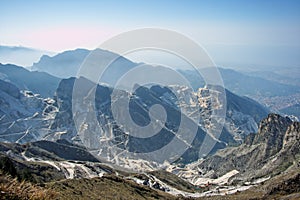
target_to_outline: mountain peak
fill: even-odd
[[[283,139],[285,135],[287,128],[291,125],[292,121],[287,117],[283,117],[277,114],[269,114],[268,117],[261,121],[259,126],[258,133],[255,137],[253,143],[253,144],[264,143],[266,144],[266,156],[271,156],[278,152],[282,149],[283,143]]]

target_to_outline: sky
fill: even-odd
[[[279,65],[300,66],[300,1],[294,0],[243,0],[239,1],[235,0],[219,0],[171,1],[167,0],[139,1],[93,1],[89,0],[83,1],[61,1],[57,0],[47,1],[29,0],[25,1],[17,0],[0,0],[0,45],[22,46],[57,52],[61,52],[70,49],[83,48],[94,49],[106,40],[120,33],[138,28],[153,27],[174,30],[187,36],[204,46],[211,55],[215,59],[221,64],[249,65],[253,64],[260,65]]]

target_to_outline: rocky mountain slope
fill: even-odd
[[[191,169],[195,170],[195,173],[200,173],[199,179],[194,177],[194,183],[203,179],[203,177],[212,178],[220,177],[234,170],[237,172],[230,177],[230,182],[243,183],[259,178],[269,178],[277,175],[290,168],[295,168],[299,170],[300,162],[300,142],[299,138],[300,130],[299,131],[300,123],[298,122],[293,122],[288,118],[280,116],[276,114],[269,114],[268,117],[261,121],[258,132],[257,134],[251,134],[248,136],[243,144],[237,147],[232,147],[220,150],[214,155],[196,163],[190,165]],[[187,174],[182,174],[183,178]]]
[[[139,190],[143,195],[135,192],[133,195],[150,196],[171,199],[176,198],[168,193],[173,193],[180,194],[181,190],[190,193],[195,191],[196,187],[189,183],[184,181],[176,176],[166,172],[140,173],[129,172],[112,165],[108,163],[104,163],[92,156],[85,148],[74,145],[64,140],[60,140],[56,142],[40,141],[21,145],[13,143],[0,143],[0,175],[6,173],[13,177],[16,177],[19,181],[24,180],[33,183],[41,185],[57,192],[56,196],[60,196],[60,198],[64,198],[60,193],[66,193],[71,192],[72,198],[88,198],[89,195],[94,198],[100,191],[89,193],[83,188],[98,187],[107,187],[107,191],[102,194],[110,198],[111,192],[118,188],[122,195],[128,195],[126,188],[134,191]],[[1,177],[0,179],[0,187],[3,183]]]
[[[98,123],[91,123],[92,121],[85,118],[80,122],[79,127],[88,127],[82,130],[81,134],[85,134],[85,138],[89,141],[80,141],[86,144],[91,148],[101,149],[102,156],[106,157],[111,154],[115,155],[116,152],[110,152],[111,147],[117,144],[120,149],[123,149],[123,153],[130,152],[151,152],[164,146],[172,140],[180,124],[180,119],[183,118],[189,123],[195,123],[186,115],[182,115],[178,106],[175,102],[163,100],[163,95],[168,90],[162,88],[163,94],[157,91],[154,87],[149,88],[143,87],[139,87],[133,95],[121,90],[113,91],[117,95],[113,98],[111,97],[112,89],[106,86],[98,85],[95,94],[96,102],[95,109],[79,111],[80,113],[72,113],[72,104],[79,107],[85,107],[90,105],[83,103],[90,101],[78,99],[72,101],[71,95],[73,90],[74,78],[63,80],[58,88],[57,92],[56,101],[61,102],[58,106],[59,110],[63,110],[66,112],[58,112],[52,126],[52,130],[60,130],[62,134],[49,135],[47,139],[56,137],[60,138],[64,138],[74,142],[81,140],[78,135],[73,118],[73,114],[75,119],[79,117],[87,117],[92,113],[96,113]],[[156,135],[148,139],[136,137],[128,134],[118,126],[121,126],[116,123],[112,113],[111,105],[115,100],[131,95],[130,104],[131,118],[141,125],[149,123],[150,119],[148,113],[151,106],[155,104],[161,104],[166,110],[168,118],[163,129]],[[196,137],[197,142],[192,145],[196,147],[200,145],[206,135],[205,131],[199,128]],[[85,79],[80,79],[83,85],[92,89],[93,84]],[[221,148],[225,148],[225,143],[216,141],[215,149]],[[126,105],[119,107],[121,113],[126,113]],[[89,98],[90,90],[87,90],[87,95],[83,95],[85,99]],[[180,142],[184,141],[179,138],[174,138]],[[98,133],[94,134],[96,129]],[[197,157],[192,158],[197,160]],[[184,131],[191,132],[189,130]],[[106,141],[101,143],[100,141]],[[189,129],[189,127],[184,128]]]
[[[212,152],[218,149],[223,148],[227,145],[235,145],[241,143],[247,134],[257,131],[257,122],[267,114],[267,110],[257,103],[250,99],[237,96],[226,90],[227,102],[227,110],[225,123],[225,127],[222,131],[220,136],[214,134],[213,130],[219,128],[219,122],[210,120],[213,109],[223,106],[221,102],[217,102],[218,99],[214,99],[218,91],[216,89],[202,88],[195,92],[182,86],[170,86],[170,88],[186,98],[181,99],[177,99],[170,89],[158,86],[146,87],[139,87],[133,95],[121,90],[117,92],[116,99],[126,96],[132,95],[131,102],[131,107],[133,120],[140,124],[147,124],[149,120],[148,112],[152,104],[159,104],[166,108],[169,117],[165,128],[161,134],[164,134],[165,139],[161,140],[154,137],[145,143],[145,140],[135,138],[129,136],[120,129],[114,120],[111,111],[111,102],[116,100],[111,98],[112,88],[102,85],[98,85],[96,92],[96,109],[90,111],[84,110],[80,113],[75,114],[75,118],[78,116],[82,117],[86,116],[91,112],[96,112],[97,119],[101,126],[100,135],[106,135],[111,132],[114,135],[112,139],[106,138],[106,146],[102,144],[103,153],[108,152],[104,150],[117,142],[119,147],[126,149],[132,152],[137,151],[152,151],[164,145],[173,138],[173,133],[179,126],[180,116],[189,121],[199,127],[192,145],[192,149],[188,147],[182,162],[188,162],[197,160],[199,156],[198,152],[204,138],[207,134],[209,129],[211,130],[208,137],[216,143]],[[77,102],[72,102],[72,97],[74,78],[61,80],[54,99],[48,98],[44,99],[29,91],[21,91],[9,82],[1,81],[1,99],[2,103],[0,107],[1,111],[1,130],[0,141],[17,142],[21,143],[45,139],[53,141],[60,139],[66,139],[82,145],[73,119],[72,104]],[[89,134],[95,136],[94,132],[98,129],[94,124],[90,124],[89,128],[84,130],[84,134]],[[194,110],[193,106],[198,107],[201,115],[198,122],[192,122],[196,119],[191,112]],[[83,84],[90,89],[95,85],[82,77]],[[95,146],[99,145],[99,138],[93,141]],[[89,105],[82,104],[78,106],[85,107]],[[139,148],[142,143],[144,149]],[[185,115],[180,115],[182,110]]]
[[[21,91],[14,85],[8,82],[0,80],[0,137],[0,141],[12,142],[25,143],[25,142],[38,140],[44,137],[48,133],[49,127],[53,120],[57,109],[54,105],[54,101],[49,98],[42,98],[38,95],[34,94],[30,91]]]
[[[271,199],[285,197],[291,199],[296,199],[300,196],[299,192],[300,181],[299,177],[300,153],[299,145],[300,137],[300,122],[293,122],[287,118],[275,114],[271,114],[261,122],[258,133],[254,136],[248,135],[246,142],[238,147],[233,147],[220,150],[214,155],[196,162],[184,166],[170,165],[167,171],[148,171],[141,173],[130,172],[97,159],[84,148],[73,144],[65,140],[60,140],[56,142],[46,141],[40,141],[21,145],[19,144],[0,143],[0,191],[7,196],[12,195],[7,184],[11,178],[3,175],[3,171],[18,179],[29,181],[33,184],[38,183],[38,186],[26,183],[27,187],[32,187],[32,195],[39,191],[44,195],[50,195],[54,198],[61,199],[79,198],[84,199],[93,199],[100,195],[108,199],[119,198],[130,196],[134,199],[152,198],[167,199],[249,199],[253,198],[260,199]],[[15,180],[14,185],[22,185]],[[18,186],[20,190],[25,188]]]
[[[30,91],[20,89],[9,81],[0,80],[0,115],[0,140],[8,143],[0,143],[1,157],[1,169],[20,179],[25,179],[32,182],[43,183],[50,181],[60,181],[64,179],[89,178],[84,181],[66,181],[65,185],[90,184],[94,177],[102,183],[101,177],[113,184],[117,184],[126,180],[124,186],[129,185],[134,188],[142,186],[142,190],[147,190],[146,194],[164,195],[156,193],[153,189],[187,197],[200,197],[218,193],[218,186],[223,187],[222,191],[230,193],[250,188],[287,169],[296,168],[299,162],[299,123],[272,113],[257,126],[257,122],[267,114],[267,110],[251,99],[237,96],[226,90],[227,104],[227,109],[224,128],[219,138],[210,131],[218,128],[219,122],[211,121],[210,117],[214,109],[224,106],[223,102],[216,98],[219,91],[217,87],[208,87],[200,88],[195,92],[183,86],[174,85],[167,88],[156,85],[148,87],[137,86],[135,92],[131,93],[121,90],[114,90],[116,96],[111,96],[113,89],[104,85],[96,85],[83,78],[79,79],[87,89],[83,99],[72,99],[73,86],[75,78],[61,80],[54,99],[41,97]],[[110,145],[116,145],[125,151],[151,151],[165,145],[173,136],[179,125],[179,116],[197,125],[198,131],[191,145],[176,163],[164,165],[167,171],[149,172],[158,169],[156,164],[151,163],[147,159],[143,161],[121,157],[118,162],[137,171],[141,169],[147,172],[135,174],[112,164],[101,158],[109,152]],[[135,122],[141,125],[147,124],[150,119],[148,113],[151,105],[158,104],[162,105],[166,110],[168,118],[162,132],[163,140],[154,137],[149,141],[138,139],[127,134],[119,127],[112,115],[111,102],[130,95],[130,102],[131,116]],[[83,133],[87,134],[90,144],[101,150],[102,155],[98,157],[86,148],[75,126],[74,118],[83,118]],[[216,144],[212,152],[222,148],[215,155],[199,160],[199,148],[203,143],[204,136],[214,140]],[[72,106],[82,106],[87,109],[91,92],[95,88],[95,107],[89,111],[84,108],[77,113],[73,113]],[[101,129],[97,129],[93,124],[84,124],[88,121],[88,112],[95,113]],[[198,107],[200,114],[199,122],[193,113],[193,106]],[[48,186],[52,189],[65,187],[58,182]],[[96,130],[105,138],[94,138]],[[210,188],[204,187],[207,182],[215,184]],[[178,99],[173,91],[184,97]],[[241,143],[239,147],[227,147]],[[238,184],[225,187],[224,184]],[[258,130],[258,134],[251,133]],[[105,139],[105,143],[99,143]]]
[[[84,104],[87,100],[76,99],[76,102],[72,101],[73,86],[75,78],[62,80],[57,90],[55,99],[59,110],[51,127],[53,134],[48,135],[47,139],[54,139],[63,138],[74,142],[79,141],[75,124],[72,117],[75,114],[75,118],[80,117],[88,116],[90,112],[95,112],[99,123],[102,130],[97,129],[98,124],[79,125],[83,127],[85,126],[89,128],[84,129],[84,134],[95,137],[94,130],[98,130],[100,135],[107,143],[101,144],[101,148],[104,154],[105,144],[108,148],[116,143],[116,136],[118,136],[119,147],[132,151],[151,151],[155,148],[160,148],[166,142],[172,138],[171,130],[176,131],[179,126],[180,114],[182,109],[185,119],[194,121],[192,105],[200,108],[200,121],[196,124],[198,127],[198,131],[192,145],[185,155],[188,160],[183,161],[188,162],[198,159],[198,154],[196,154],[206,133],[210,129],[212,133],[211,138],[217,142],[213,151],[219,148],[223,148],[227,145],[232,144],[238,144],[243,141],[244,137],[252,132],[256,132],[257,128],[257,122],[267,115],[267,109],[250,99],[237,96],[226,90],[227,102],[227,109],[225,127],[219,136],[215,136],[213,129],[218,127],[218,123],[210,120],[213,109],[222,106],[222,102],[212,103],[216,101],[213,89],[205,88],[199,89],[196,93],[182,86],[172,86],[165,88],[159,86],[145,87],[139,87],[134,94],[130,94],[124,91],[114,91],[115,99],[111,99],[112,88],[98,84],[95,94],[96,101],[95,110],[85,111],[79,111],[79,113],[72,113],[72,104],[81,107],[89,106]],[[140,125],[148,123],[149,118],[148,113],[152,104],[159,104],[166,108],[168,119],[165,131],[171,135],[166,134],[164,140],[159,140],[153,137],[152,141],[147,141],[129,136],[120,129],[113,118],[111,111],[111,103],[125,96],[131,96],[130,102],[131,116]],[[83,78],[80,78],[81,84],[89,88],[83,98],[88,99],[94,84]],[[177,91],[182,96],[187,98],[177,99],[172,91]],[[92,145],[97,148],[99,144],[95,143],[98,139],[94,137]],[[113,133],[115,137],[106,136],[105,133]],[[82,122],[87,123],[86,119]],[[123,143],[127,145],[122,147]],[[126,108],[121,106],[120,109]]]
[[[113,88],[103,84],[97,85],[82,77],[78,79],[72,78],[61,80],[53,98],[48,97],[53,89],[41,96],[34,93],[49,87],[41,82],[37,89],[30,86],[28,77],[45,78],[55,82],[59,80],[45,73],[24,71],[15,66],[1,64],[0,98],[0,171],[5,172],[18,179],[37,183],[45,189],[53,191],[61,200],[67,194],[75,198],[94,198],[98,195],[103,195],[109,198],[113,198],[112,194],[120,193],[119,197],[132,194],[134,199],[145,198],[197,198],[228,194],[229,199],[233,198],[247,199],[252,192],[256,192],[266,198],[292,194],[298,196],[300,156],[300,123],[273,113],[267,116],[268,110],[252,99],[238,96],[225,89],[227,102],[217,97],[222,91],[219,87],[205,86],[194,91],[182,85],[173,85],[166,87],[158,85],[142,86],[136,85],[133,92]],[[160,105],[166,110],[166,121],[156,116],[154,126],[164,124],[157,134],[147,138],[132,135],[136,130],[124,128],[116,119],[111,105],[119,100],[129,97],[129,115],[126,115],[126,104],[118,107],[121,119],[129,117],[140,126],[147,126],[153,118],[151,111],[152,105]],[[186,145],[185,152],[179,155],[177,145],[169,156],[173,159],[165,161],[163,155],[155,159],[148,157],[133,157],[133,154],[153,152],[167,145],[173,139]],[[177,135],[182,119],[191,126],[184,127],[183,133],[191,133],[193,125],[198,128],[192,141]],[[226,106],[224,125],[220,135],[216,133],[223,122],[210,117]],[[215,145],[207,154],[198,154],[205,143],[205,137]],[[84,93],[78,98],[74,98],[73,88],[75,80],[80,82],[83,90],[74,92]],[[90,191],[105,187],[109,192],[90,193]],[[129,65],[123,70],[129,70],[133,62],[120,58]],[[200,112],[200,119],[195,114],[195,107]],[[111,151],[112,147],[118,147],[117,151]],[[90,116],[95,116],[96,122],[92,120]],[[10,181],[10,176],[3,179]],[[23,73],[25,78],[21,79]]]

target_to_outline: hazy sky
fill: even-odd
[[[61,1],[57,0],[47,1],[38,1],[28,0],[24,1],[10,0],[0,0],[0,45],[18,45],[59,52],[80,47],[92,49],[97,47],[103,41],[115,35],[129,30],[146,27],[156,27],[174,30],[186,35],[203,45],[216,60],[220,63],[279,65],[285,64],[295,66],[300,66],[300,1],[291,1],[287,0],[275,1],[262,0],[234,1],[227,0],[203,1],[199,0],[191,1],[141,1]]]

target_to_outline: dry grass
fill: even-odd
[[[56,192],[53,191],[49,189],[46,189],[42,187],[35,185],[29,182],[23,181],[19,182],[16,178],[12,178],[11,176],[3,174],[4,173],[0,172],[0,199],[18,199],[39,200],[43,200],[52,199],[56,196]]]

